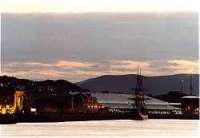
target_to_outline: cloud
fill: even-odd
[[[64,68],[82,68],[92,66],[92,65],[93,64],[89,63],[84,62],[86,63],[74,61],[60,61],[54,66]]]
[[[187,74],[194,73],[198,73],[198,60],[185,60],[176,59],[172,60],[158,60],[152,61],[149,63],[148,72],[147,74],[152,74],[153,71],[155,75],[159,75],[174,74],[180,74],[189,73]]]
[[[173,13],[94,13],[60,14],[49,14],[45,13],[41,14],[2,14],[2,43],[1,47],[2,59],[2,68],[3,74],[11,75],[25,78],[38,79],[66,79],[74,82],[89,78],[107,74],[117,75],[120,74],[132,74],[137,72],[138,65],[142,66],[142,74],[147,75],[165,75],[179,73],[197,73],[198,69],[198,13],[181,12],[181,13],[171,12]]]
[[[167,63],[171,64],[171,66],[169,66],[170,69],[176,73],[185,73],[183,72],[188,73],[197,73],[198,69],[198,61],[193,62],[195,61],[185,60],[172,60]]]
[[[186,60],[180,60],[164,60],[144,61],[122,60],[115,60],[96,62],[69,61],[65,61],[61,60],[54,63],[50,63],[30,62],[26,63],[22,62],[16,62],[7,64],[3,66],[3,73],[8,75],[22,77],[22,78],[41,79],[66,79],[74,82],[103,75],[114,75],[133,74],[137,73],[138,66],[142,67],[142,74],[150,76],[165,75],[173,74],[188,73],[198,73],[198,61]]]
[[[120,61],[113,61],[111,67],[112,70],[124,70],[131,71],[131,70],[133,71],[137,70],[138,66],[141,68],[145,68],[149,66],[149,63],[144,61],[138,61],[126,60],[122,60]]]
[[[198,13],[189,13],[184,13],[109,13],[55,14],[2,14],[2,54],[3,62],[56,62],[59,60],[69,61],[68,60],[83,60],[91,62],[91,61],[116,60],[131,60],[135,61],[139,60],[174,59],[184,59],[188,60],[198,59]]]

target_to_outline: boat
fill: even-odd
[[[147,120],[148,118],[148,114],[140,111],[138,111],[138,119],[141,120]]]
[[[136,80],[137,78],[136,82],[135,93],[135,99],[134,97],[135,103],[135,110],[136,114],[135,119],[140,120],[144,120],[148,119],[148,114],[145,108],[144,96],[143,81],[141,73],[141,69],[139,68],[138,67],[137,75]]]

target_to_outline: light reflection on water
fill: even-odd
[[[185,137],[189,138],[194,137],[198,137],[198,120],[147,120],[143,121],[129,120],[110,120],[108,121],[83,121],[69,122],[47,123],[22,123],[7,125],[0,125],[1,128],[0,133],[0,138],[17,137],[29,137],[33,138],[38,137],[59,137],[80,138],[78,137],[85,138],[119,138],[124,137],[131,138],[135,137],[139,138],[150,137],[178,137]]]

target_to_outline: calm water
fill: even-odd
[[[78,137],[85,138],[122,138],[120,137],[131,138],[135,137],[140,138],[147,137],[147,138],[151,137],[155,138],[156,137],[184,137],[189,138],[194,137],[198,137],[198,121],[194,120],[147,120],[143,121],[123,120],[112,120],[110,121],[84,121],[70,122],[48,123],[23,123],[7,125],[0,125],[0,138],[17,137],[29,137],[33,138],[38,137],[57,137],[80,138]]]

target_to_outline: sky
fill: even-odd
[[[149,1],[143,0],[138,1],[132,0],[100,0],[75,0],[71,1],[65,0],[61,0],[58,2],[47,0],[9,0],[5,1],[1,1],[0,8],[2,13],[1,16],[1,74],[24,78],[40,80],[49,79],[64,79],[75,82],[103,75],[135,74],[138,66],[142,67],[142,73],[149,76],[185,73],[198,73],[198,9],[196,1],[170,0],[166,1],[154,0]]]
[[[200,9],[200,2],[197,1],[199,0],[58,0],[60,1],[52,0],[0,0],[0,7],[1,11],[6,12],[15,12],[13,13],[20,12],[18,13],[26,12],[24,13],[31,12],[54,12],[58,13],[58,12],[62,13],[71,12],[128,12],[143,11],[141,12],[150,11],[196,11]]]

